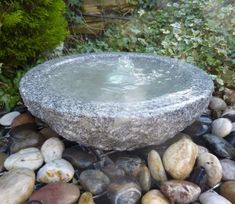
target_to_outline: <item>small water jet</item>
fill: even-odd
[[[172,137],[189,125],[200,115],[208,104],[209,99],[213,90],[213,86],[212,82],[204,72],[194,66],[178,60],[174,59],[144,54],[130,53],[100,53],[98,54],[90,54],[71,56],[52,60],[38,66],[29,71],[23,78],[20,84],[20,91],[23,99],[30,112],[44,121],[59,134],[68,139],[85,145],[108,150],[129,150],[148,145],[159,144]]]

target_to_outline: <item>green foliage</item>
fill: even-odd
[[[8,77],[4,75],[3,74],[1,71],[1,63],[0,66],[0,107],[4,107],[7,110],[9,110],[15,106],[20,100],[20,96],[18,92],[19,82],[22,76],[24,75],[25,71],[18,71],[13,75],[15,76]]]
[[[235,55],[235,40],[235,7],[230,3],[219,0],[187,0],[189,1],[179,0],[174,3],[168,3],[167,6],[160,10],[149,12],[142,10],[138,11],[138,16],[125,24],[114,25],[105,32],[103,39],[85,42],[79,42],[76,51],[81,52],[104,51],[128,51],[153,53],[183,59],[204,69],[213,75],[217,83],[223,88],[224,82],[224,76],[229,73],[230,79],[225,81],[226,85],[231,87],[235,87],[234,81]]]
[[[5,69],[9,69],[23,67],[27,63],[34,61],[44,52],[52,49],[62,41],[63,41],[67,33],[66,26],[66,22],[63,15],[65,8],[63,0],[39,0],[35,1],[31,0],[12,0],[8,1],[0,1],[0,48],[1,46],[0,54],[0,61]]]
[[[82,2],[81,0],[67,0],[65,1],[67,6],[66,9],[66,15],[65,15],[68,22],[69,26],[76,24],[78,24],[82,22],[82,18],[79,14],[81,13],[80,9]]]

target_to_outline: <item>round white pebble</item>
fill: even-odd
[[[4,115],[0,118],[0,124],[3,126],[10,126],[13,121],[16,117],[20,115],[21,114],[17,111],[13,111],[13,112],[8,113]]]

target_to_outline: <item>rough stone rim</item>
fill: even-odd
[[[188,105],[210,97],[213,90],[213,83],[205,72],[193,65],[187,63],[183,61],[172,58],[159,56],[150,54],[138,53],[112,52],[100,52],[102,53],[83,54],[66,56],[50,60],[33,68],[29,71],[26,74],[21,80],[20,85],[20,92],[24,102],[27,104],[34,104],[37,108],[50,111],[56,112],[60,115],[69,115],[71,118],[71,114],[75,117],[83,116],[92,117],[108,117],[112,118],[119,117],[125,118],[140,117],[155,117],[153,116],[164,114],[171,111],[183,108]],[[49,93],[42,80],[38,80],[43,76],[45,77],[51,70],[64,63],[75,61],[80,59],[84,60],[93,58],[104,57],[119,57],[124,55],[132,57],[136,57],[159,60],[166,63],[170,63],[179,64],[188,68],[187,71],[192,75],[192,85],[189,92],[179,92],[154,98],[150,100],[134,102],[120,102],[116,103],[112,102],[98,102],[84,103],[80,101],[75,101],[71,98],[65,98],[61,96],[53,95],[48,95]]]

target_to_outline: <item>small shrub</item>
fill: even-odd
[[[54,48],[62,41],[63,41],[67,33],[66,28],[66,22],[63,15],[65,8],[63,0],[39,0],[35,1],[31,0],[25,0],[21,1],[17,0],[13,0],[9,1],[0,1],[0,48],[1,46],[0,55],[0,62],[2,62],[4,70],[22,67],[27,63],[30,63],[36,61],[40,54]]]

